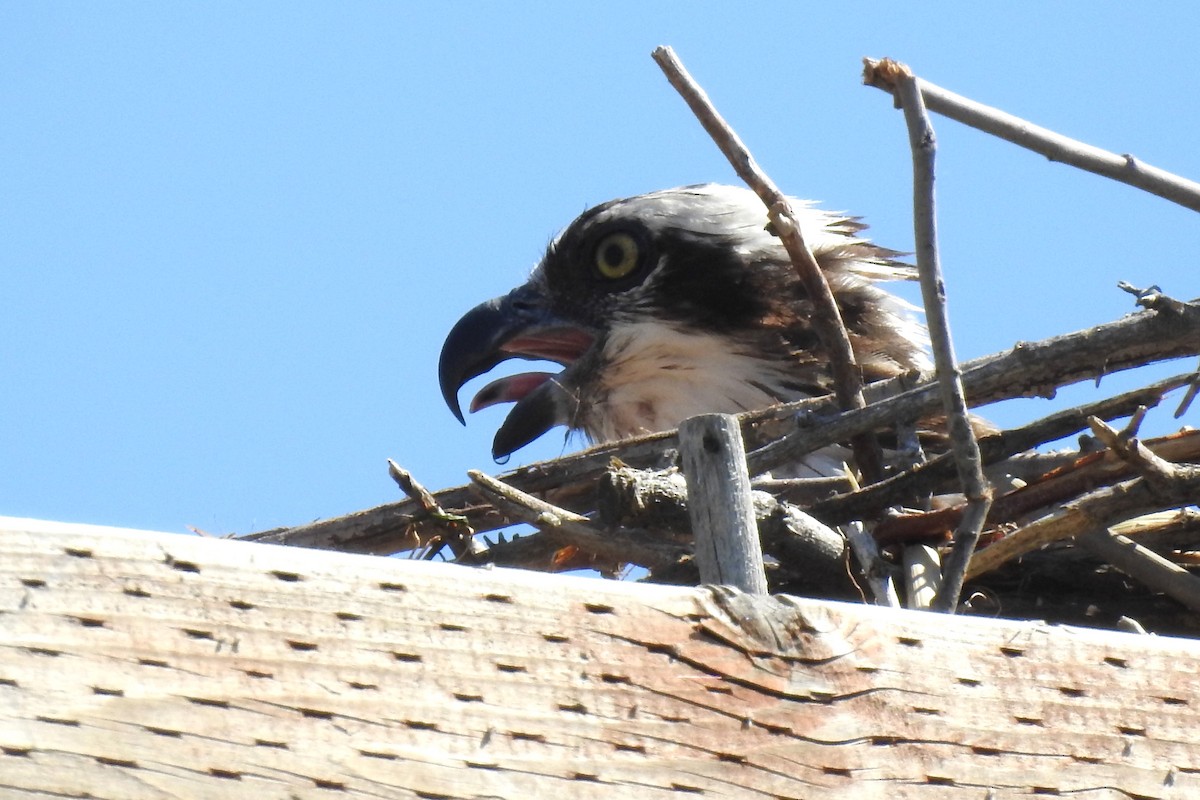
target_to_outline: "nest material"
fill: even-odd
[[[979,446],[996,494],[962,595],[961,612],[1191,635],[1196,632],[1192,600],[1200,581],[1191,571],[1200,559],[1200,496],[1194,464],[1200,463],[1200,432],[1188,429],[1139,443],[1135,428],[1144,413],[1172,391],[1186,393],[1179,415],[1194,392],[1198,375],[1190,372],[979,438]],[[252,535],[246,538],[362,552],[393,553],[549,571],[594,569],[603,574],[674,583],[696,582],[685,488],[675,465],[678,440],[673,431],[601,446],[492,478],[473,471],[471,484],[429,493],[397,466],[392,471],[410,499],[333,520]],[[861,564],[852,564],[843,536],[860,522],[883,548],[875,570],[898,574],[907,548],[923,544],[945,553],[963,509],[952,497],[958,484],[952,459],[944,455],[917,464],[901,460],[879,484],[857,487],[848,479],[798,481],[756,480],[754,497],[771,591],[841,599],[873,601]],[[1200,353],[1200,303],[1180,303],[1160,296],[1146,311],[1093,329],[1032,344],[964,365],[963,380],[973,404],[1024,395],[1035,385],[1044,393],[1102,371]],[[895,442],[895,425],[936,408],[936,388],[928,375],[867,387],[874,404],[858,411],[836,412],[827,397],[740,415],[749,461],[753,468],[867,429]],[[1108,443],[1086,436],[1079,450],[1042,453],[1035,448],[1090,428],[1108,438]],[[1121,434],[1101,423],[1127,417],[1132,421]],[[917,511],[934,496],[942,506]],[[518,532],[503,530],[514,524],[533,525]],[[981,567],[988,552],[1004,554]]]
[[[822,340],[829,348],[837,398],[819,398],[739,415],[750,475],[761,475],[831,444],[851,444],[868,486],[759,482],[754,504],[772,591],[894,602],[888,578],[904,569],[909,605],[925,606],[931,591],[942,609],[1190,634],[1200,602],[1200,578],[1191,573],[1200,545],[1195,505],[1200,496],[1200,436],[1189,430],[1143,444],[1135,438],[1142,414],[1172,389],[1188,386],[1178,418],[1196,393],[1197,374],[1186,374],[977,440],[965,409],[1006,398],[1053,395],[1058,387],[1159,361],[1200,355],[1200,306],[1123,285],[1146,310],[1121,320],[957,366],[952,360],[937,254],[932,200],[934,139],[926,108],[1071,165],[1141,188],[1185,207],[1200,210],[1200,186],[1125,156],[1104,152],[959,97],[913,75],[904,64],[866,60],[863,82],[889,92],[905,112],[914,162],[916,250],[938,375],[904,376],[862,388],[833,300],[816,310]],[[429,558],[448,551],[454,561],[556,571],[586,567],[617,576],[630,564],[642,567],[648,580],[694,582],[686,496],[672,472],[679,438],[673,431],[612,444],[512,471],[498,480],[474,471],[471,484],[430,494],[394,463],[392,473],[410,499],[332,520],[251,535],[249,539],[376,553],[413,552]],[[816,300],[828,292],[784,200],[668,47],[658,49],[654,57],[742,178],[758,193],[798,272]],[[912,421],[946,413],[953,451],[922,463]],[[1104,451],[1038,455],[1034,448],[1090,428]],[[890,439],[907,455],[884,471],[876,437]],[[479,536],[516,523],[532,524],[533,534]],[[932,508],[930,498],[958,491],[968,499]],[[948,556],[945,592],[936,586],[940,556]],[[1104,423],[1124,416],[1133,419],[1120,433]],[[612,493],[620,478],[627,493]]]

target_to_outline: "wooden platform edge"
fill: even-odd
[[[784,597],[752,597],[720,588],[651,586],[318,551],[114,528],[0,517],[0,796],[115,798],[542,798],[745,797],[816,798],[1200,797],[1200,642],[1012,621],[962,618]]]

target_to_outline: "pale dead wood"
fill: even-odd
[[[418,503],[424,513],[444,524],[448,532],[445,540],[456,557],[477,555],[483,547],[474,538],[474,530],[470,528],[465,517],[448,513],[439,504],[434,496],[406,470],[398,465],[393,459],[387,459],[388,471],[399,487],[407,496]],[[431,550],[437,549],[435,545]]]
[[[879,545],[872,533],[868,531],[863,523],[855,521],[842,526],[849,546],[865,582],[871,591],[871,597],[876,604],[897,609],[901,606],[895,583],[892,567],[883,559]]]
[[[1167,594],[1194,611],[1200,611],[1200,578],[1135,542],[1103,526],[1077,539],[1080,545],[1103,557],[1110,563],[1153,589]],[[1200,478],[1200,467],[1176,465],[1162,458],[1135,437],[1145,413],[1144,406],[1133,417],[1125,429],[1119,432],[1095,417],[1089,423],[1095,435],[1119,457],[1141,473],[1152,486],[1168,497],[1180,497],[1178,486],[1187,483],[1189,478]]]
[[[705,414],[685,420],[679,427],[680,460],[688,491],[688,509],[694,541],[694,553],[702,583],[727,585],[752,594],[767,595],[767,584],[756,516],[746,467],[744,447],[736,419],[728,414]]]
[[[1102,528],[1077,537],[1077,544],[1150,587],[1173,598],[1194,612],[1200,612],[1200,578],[1131,539]]]
[[[918,79],[920,90],[929,109],[947,117],[1038,153],[1053,161],[1057,161],[1131,185],[1195,211],[1200,211],[1200,184],[1148,164],[1129,154],[1119,155],[1065,136],[1015,116],[951,92],[922,79]],[[895,94],[902,65],[890,59],[864,59],[863,83]]]
[[[943,585],[941,557],[937,548],[926,544],[916,544],[905,547],[903,553],[903,566],[905,579],[906,599],[905,607],[914,610],[929,609],[932,605]]]
[[[846,568],[847,550],[845,537],[794,505],[779,499],[764,491],[753,490],[751,496],[757,531],[763,551],[787,569],[789,585],[801,594],[841,599],[856,597]],[[686,478],[677,470],[637,470],[626,465],[616,464],[602,477],[597,486],[597,522],[610,528],[620,526],[645,530],[682,532],[686,538],[691,529]]]
[[[1131,421],[1124,431],[1118,432],[1102,420],[1093,417],[1088,420],[1090,428],[1099,439],[1122,460],[1143,475],[1151,482],[1160,485],[1167,493],[1176,494],[1172,483],[1183,481],[1200,474],[1200,467],[1174,464],[1158,455],[1148,446],[1135,436],[1145,411],[1144,407]]]
[[[1200,469],[1193,469],[1181,474],[1168,488],[1158,485],[1144,477],[1123,481],[1086,494],[1072,501],[1062,504],[1061,508],[1035,520],[976,553],[972,559],[968,571],[968,578],[979,576],[1011,560],[1058,540],[1080,536],[1100,527],[1104,527],[1151,512],[1192,503],[1200,494]]]
[[[467,473],[490,501],[512,515],[516,521],[525,522],[558,539],[562,546],[571,545],[618,563],[634,563],[651,569],[664,567],[676,562],[687,554],[687,549],[661,540],[656,537],[631,529],[603,530],[593,525],[589,519],[522,492],[477,470],[472,470]]]
[[[1130,465],[1111,451],[1075,453],[1068,463],[1063,464],[1032,482],[996,499],[989,512],[989,523],[995,525],[1028,521],[1044,514],[1046,509],[1053,509],[1098,487],[1114,484],[1135,474]],[[958,505],[920,514],[899,515],[883,520],[876,529],[876,536],[883,542],[904,541],[926,538],[937,538],[957,524],[964,507]],[[1200,431],[1191,430],[1145,441],[1145,446],[1167,459],[1175,461],[1200,461]]]
[[[961,373],[955,353],[949,323],[946,290],[937,244],[934,183],[936,139],[917,80],[908,69],[902,67],[897,78],[897,97],[904,111],[913,158],[914,190],[914,225],[917,263],[925,313],[951,445],[951,450],[967,505],[945,564],[938,594],[929,607],[953,614],[957,609],[966,567],[976,547],[992,498],[991,488],[983,473],[981,454],[968,413]]]
[[[1174,418],[1179,419],[1184,415],[1200,392],[1200,370],[1197,369],[1188,385],[1187,391],[1181,400],[1174,413]]]
[[[96,527],[4,519],[0,529],[0,794],[16,799],[60,795],[112,800],[152,798],[481,797],[663,798],[680,796],[848,798],[870,790],[898,800],[980,798],[983,786],[998,800],[1041,795],[1189,798],[1200,791],[1200,642],[965,617],[948,626],[943,616],[792,598],[760,598],[709,589],[625,584]]]
[[[1131,538],[1155,552],[1172,554],[1177,557],[1191,557],[1200,547],[1200,510],[1193,508],[1185,508],[1166,512],[1160,512],[1130,520],[1111,526],[1110,530],[1115,534]]]

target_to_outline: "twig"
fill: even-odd
[[[1083,535],[1101,525],[1162,509],[1163,504],[1144,478],[1136,478],[1091,492],[1065,504],[1059,509],[1035,520],[974,554],[968,567],[966,579],[973,579],[1027,553],[1032,552],[1052,542]]]
[[[1020,427],[985,436],[978,441],[984,464],[995,464],[1044,443],[1063,438],[1087,427],[1087,419],[1092,416],[1107,420],[1128,415],[1138,407],[1157,405],[1165,393],[1186,383],[1190,376],[1183,375],[1170,378],[1126,393],[1055,413]],[[953,455],[946,453],[879,483],[811,503],[809,512],[833,525],[849,519],[867,519],[889,506],[909,500],[919,493],[934,491],[954,472]],[[1069,459],[1077,460],[1080,454],[1072,452]],[[1041,468],[1036,474],[1044,474],[1050,468]]]
[[[1089,426],[1095,435],[1120,458],[1128,463],[1144,475],[1151,483],[1168,484],[1179,477],[1182,468],[1160,457],[1134,436],[1140,419],[1136,418],[1125,432],[1118,432],[1100,419],[1093,417],[1088,420]]]
[[[962,365],[962,383],[975,405],[1008,398],[1053,393],[1053,388],[1157,360],[1149,352],[1157,350],[1161,357],[1172,358],[1200,353],[1200,303],[1184,303],[1181,310],[1164,304],[1153,311],[1153,317],[1134,314],[1120,321],[1034,343],[1021,343],[1006,353],[972,361]],[[748,454],[750,474],[761,474],[819,448],[848,438],[854,432],[881,427],[896,419],[920,417],[933,412],[940,403],[938,384],[924,379],[919,386],[905,392],[820,422],[819,426],[796,431]],[[899,383],[899,378],[866,387],[868,399],[876,386],[883,392]],[[1170,339],[1175,344],[1164,347]]]
[[[1123,535],[1116,534],[1103,527],[1076,538],[1076,543],[1152,589],[1169,595],[1193,611],[1200,612],[1200,578]]]
[[[590,553],[594,553],[618,562],[634,563],[651,569],[664,567],[677,561],[688,553],[686,548],[658,541],[647,533],[627,529],[603,530],[595,527],[588,518],[563,509],[527,494],[477,470],[470,470],[467,475],[493,502],[500,503],[520,521],[533,525],[542,531],[561,538],[564,544],[571,544]]]
[[[1117,522],[1150,512],[1192,504],[1200,491],[1200,467],[1168,463],[1135,439],[1125,442],[1114,436],[1114,453],[1126,459],[1136,468],[1144,469],[1143,476],[1092,492],[1064,505],[1058,510],[1027,525],[975,554],[969,566],[967,578],[971,578],[995,568],[1005,562],[1059,539],[1076,537],[1097,529],[1111,527]]]
[[[1128,537],[1150,550],[1160,554],[1182,551],[1195,552],[1200,546],[1200,511],[1192,508],[1183,508],[1176,510],[1156,513],[1134,518],[1108,527],[1112,533]]]
[[[457,559],[469,554],[477,554],[483,547],[473,539],[474,532],[464,515],[447,513],[439,504],[434,496],[407,471],[390,458],[387,460],[389,474],[405,494],[419,504],[424,512],[446,525],[450,532],[445,541]]]
[[[1015,522],[1060,506],[1097,488],[1130,478],[1134,471],[1128,464],[1109,450],[1076,455],[1073,462],[1062,466],[1023,487],[995,499],[988,514],[987,522],[993,526]],[[939,537],[960,523],[965,506],[959,505],[920,514],[899,515],[886,519],[876,526],[874,535],[883,544]],[[1187,431],[1152,440],[1148,444],[1158,455],[1180,460],[1200,457],[1200,431]]]
[[[1200,368],[1191,376],[1188,388],[1174,413],[1174,418],[1179,419],[1185,414],[1200,391]]]
[[[930,608],[942,590],[943,584],[941,565],[938,549],[930,545],[917,544],[904,547],[903,558],[907,608],[920,610]]]
[[[876,604],[896,608],[901,607],[890,570],[881,556],[878,544],[862,523],[856,521],[849,523],[841,528],[869,587]]]
[[[853,597],[846,569],[846,540],[844,535],[825,525],[788,502],[784,502],[764,491],[751,491],[757,529],[763,550],[796,577],[788,578],[790,586],[799,585],[804,593],[818,596]],[[597,522],[611,528],[619,525],[659,531],[685,532],[690,529],[686,477],[676,470],[638,470],[625,465],[614,465],[600,480],[597,487]]]
[[[952,614],[957,608],[966,566],[976,546],[991,500],[991,489],[983,475],[981,454],[968,416],[963,386],[950,332],[945,287],[937,245],[934,182],[936,138],[927,115],[917,79],[905,68],[897,80],[897,95],[903,107],[913,157],[914,191],[914,223],[917,264],[943,408],[946,414],[953,455],[968,506],[954,537],[953,547],[945,565],[941,589],[931,608]]]
[[[1195,211],[1200,211],[1200,184],[1149,165],[1128,154],[1119,155],[1070,138],[1033,124],[1025,120],[963,97],[921,79],[920,90],[930,110],[1043,155],[1052,161],[1060,162],[1131,185]],[[864,83],[895,94],[897,76],[901,74],[898,63],[889,59],[878,60],[864,59]]]
[[[786,196],[758,165],[735,131],[719,114],[703,90],[688,73],[670,47],[657,47],[651,55],[739,176],[759,197],[767,208],[774,231],[784,246],[812,304],[816,330],[829,356],[836,397],[843,409],[863,408],[866,404],[862,394],[861,373],[832,291],[818,263],[804,240]],[[882,476],[882,458],[878,444],[873,437],[863,434],[853,437],[857,466],[871,482]]]

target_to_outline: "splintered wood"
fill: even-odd
[[[411,797],[426,798],[646,798],[676,796],[799,798],[1005,798],[1030,796],[1177,798],[1200,797],[1200,642],[1008,621],[969,619],[791,598],[753,597],[719,589],[636,585],[115,529],[5,519],[0,524],[0,789],[2,797],[181,798]]]

